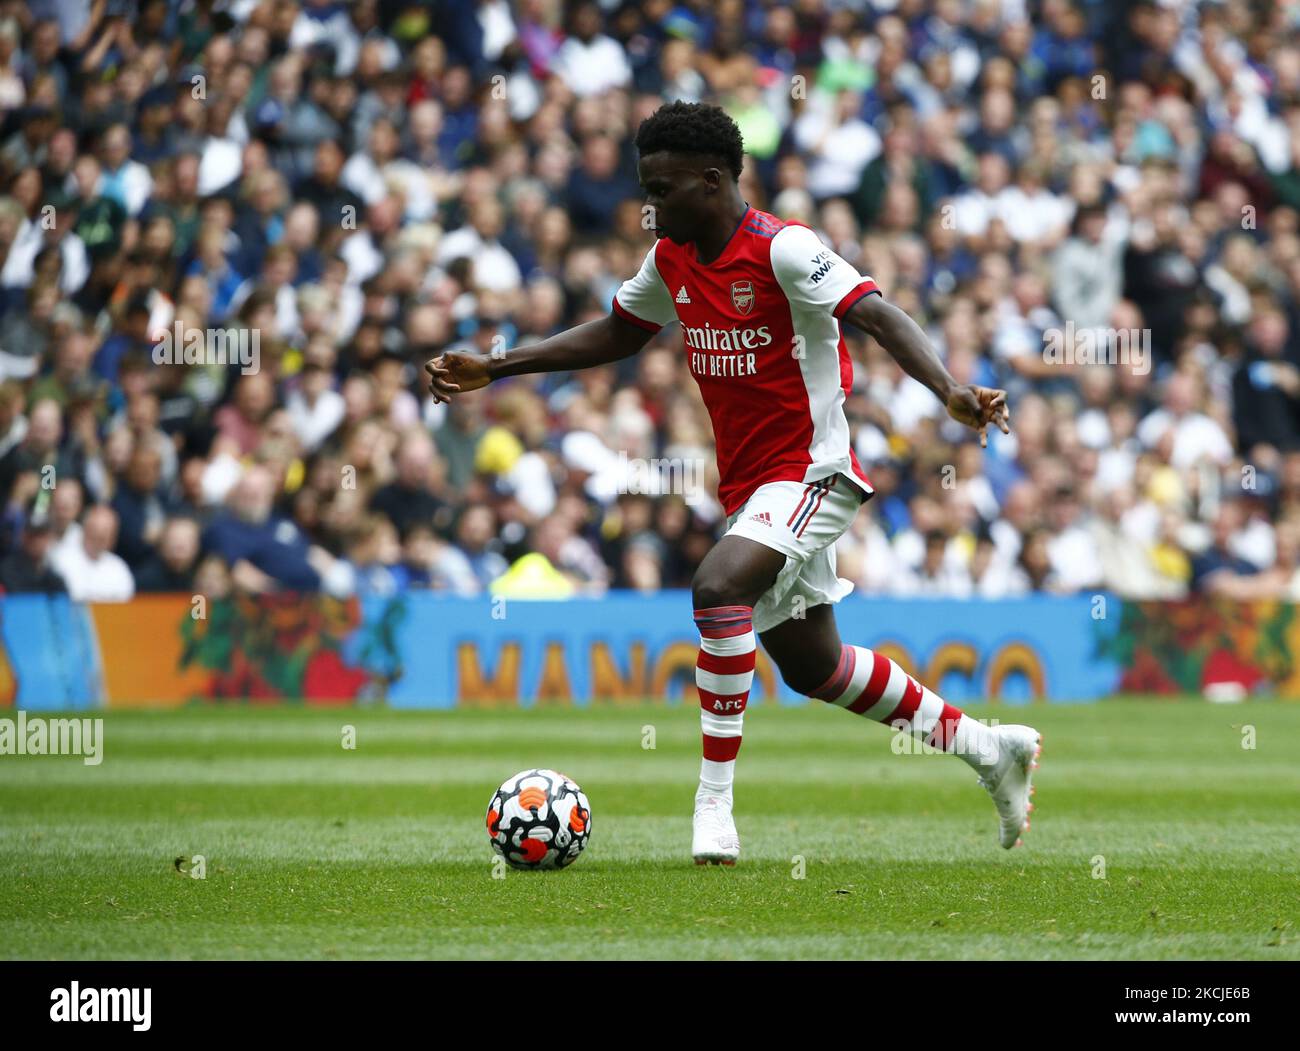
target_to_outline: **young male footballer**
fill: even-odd
[[[852,449],[843,404],[852,382],[852,364],[840,332],[845,322],[867,333],[944,403],[950,416],[978,431],[983,445],[989,423],[1010,433],[1005,391],[958,384],[934,353],[918,324],[884,298],[876,284],[824,245],[809,227],[786,223],[745,203],[738,186],[743,150],[739,129],[720,107],[677,102],[662,107],[638,129],[639,177],[658,237],[637,274],[620,286],[607,316],[496,358],[447,351],[427,363],[431,391],[440,401],[518,374],[583,369],[633,356],[664,326],[679,321],[687,360],[712,420],[727,532],[703,560],[693,580],[694,619],[701,637],[695,677],[702,709],[703,757],[695,804],[693,854],[696,863],[735,864],[740,844],[732,814],[734,772],[753,675],[756,633],[791,688],[877,722],[893,726],[969,763],[996,804],[1001,846],[1011,848],[1029,825],[1031,778],[1042,743],[1035,728],[1017,725],[984,726],[943,700],[882,654],[841,642],[832,608],[853,586],[837,577],[834,545],[873,490]]]

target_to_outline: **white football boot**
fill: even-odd
[[[740,847],[738,835],[732,815],[732,799],[712,794],[700,788],[697,792],[694,819],[693,846],[692,851],[694,860],[697,865],[711,864],[734,865],[738,856]]]
[[[999,725],[989,729],[998,735],[999,759],[988,776],[979,779],[979,783],[988,790],[996,806],[1000,820],[999,840],[1002,847],[1008,849],[1021,844],[1020,833],[1030,828],[1029,814],[1035,809],[1030,797],[1034,794],[1032,783],[1032,771],[1037,769],[1042,747],[1042,736],[1035,728],[1021,725]]]

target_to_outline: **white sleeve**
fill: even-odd
[[[658,271],[655,261],[656,244],[647,254],[638,273],[621,284],[613,300],[613,311],[624,320],[654,333],[677,318],[671,295]]]
[[[863,296],[880,291],[874,280],[858,273],[856,269],[822,242],[809,227],[789,225],[777,232],[771,244],[771,264],[776,278],[793,305],[819,308],[830,312],[838,320]]]

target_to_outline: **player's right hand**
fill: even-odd
[[[1005,434],[1009,434],[1010,413],[1007,404],[1007,391],[999,389],[972,385],[961,385],[952,389],[947,402],[948,413],[954,419],[976,430],[979,435],[981,447],[987,447],[986,425],[993,424]]]
[[[452,395],[485,387],[491,379],[488,369],[488,358],[462,352],[448,351],[426,362],[425,370],[430,376],[429,390],[437,401],[449,403]]]

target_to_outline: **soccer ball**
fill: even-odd
[[[591,813],[587,798],[577,784],[563,774],[547,769],[531,769],[513,775],[496,790],[488,806],[486,824],[493,849],[513,867],[521,869],[563,868],[575,861],[586,846],[591,830]]]

